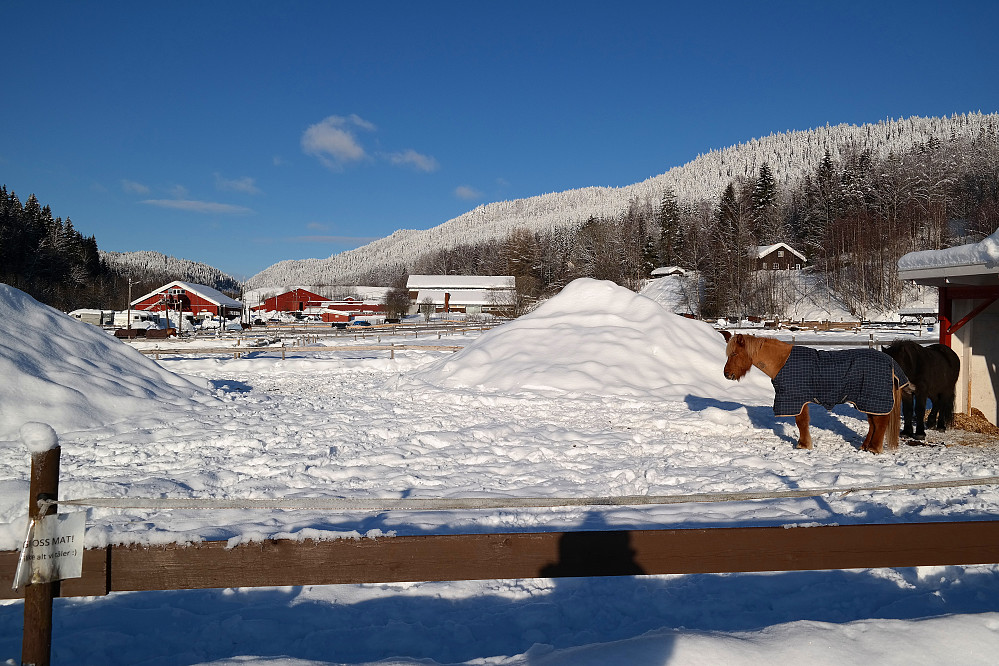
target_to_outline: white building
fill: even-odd
[[[506,312],[513,308],[516,294],[514,276],[415,275],[411,275],[407,283],[412,313],[417,312],[422,304],[429,300],[434,304],[436,312],[464,312],[469,314]]]
[[[939,288],[939,310],[940,342],[951,347],[961,360],[961,372],[958,380],[955,411],[968,413],[971,407],[979,408],[994,425],[999,421],[999,406],[996,399],[999,394],[999,293],[999,230],[981,242],[937,251],[922,251],[906,254],[898,261],[900,278]]]

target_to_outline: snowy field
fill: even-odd
[[[773,417],[770,380],[755,370],[739,384],[723,379],[724,341],[710,326],[672,315],[655,302],[609,283],[581,279],[530,315],[490,331],[427,343],[463,345],[462,351],[337,351],[352,339],[321,339],[329,351],[230,357],[183,354],[155,362],[97,329],[62,316],[8,287],[0,286],[0,369],[6,380],[0,388],[0,550],[15,550],[25,535],[28,457],[18,432],[25,421],[47,421],[57,430],[62,448],[61,497],[210,498],[346,498],[589,497],[845,487],[999,475],[999,446],[953,446],[955,434],[929,434],[929,445],[876,456],[858,451],[867,423],[853,408],[813,409],[813,451],[794,450],[795,422]],[[836,571],[390,584],[135,593],[56,601],[53,658],[55,664],[534,664],[993,664],[999,649],[999,565]],[[86,544],[160,543],[226,539],[234,544],[271,537],[296,539],[440,533],[834,524],[993,519],[999,507],[999,487],[986,486],[820,496],[816,498],[632,507],[571,507],[523,510],[326,512],[322,511],[90,509]],[[22,603],[0,601],[0,661],[19,663]],[[849,341],[851,333],[816,335],[827,347]]]

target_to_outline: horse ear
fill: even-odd
[[[740,333],[734,336],[736,345],[743,347],[745,346],[745,335]]]
[[[729,341],[732,336],[731,332],[730,332],[726,330],[720,330],[719,332],[726,341],[727,342]]]

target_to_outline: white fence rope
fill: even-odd
[[[764,491],[701,493],[671,495],[598,497],[590,498],[544,498],[486,497],[441,499],[437,498],[373,498],[359,499],[322,497],[308,498],[234,499],[194,498],[86,498],[67,500],[40,500],[39,505],[87,506],[97,508],[140,509],[277,509],[355,511],[389,511],[393,510],[428,511],[541,508],[591,506],[630,506],[725,502],[770,499],[816,497],[821,495],[940,488],[952,488],[985,485],[999,485],[999,475],[969,479],[956,479],[869,486],[852,486],[776,491]]]

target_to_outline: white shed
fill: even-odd
[[[999,229],[981,242],[935,251],[923,251],[906,254],[898,261],[900,278],[939,288],[939,308],[940,342],[951,347],[961,359],[961,373],[958,381],[955,411],[969,413],[972,407],[979,409],[994,424],[999,423],[999,407],[996,402],[999,391],[999,282]]]

